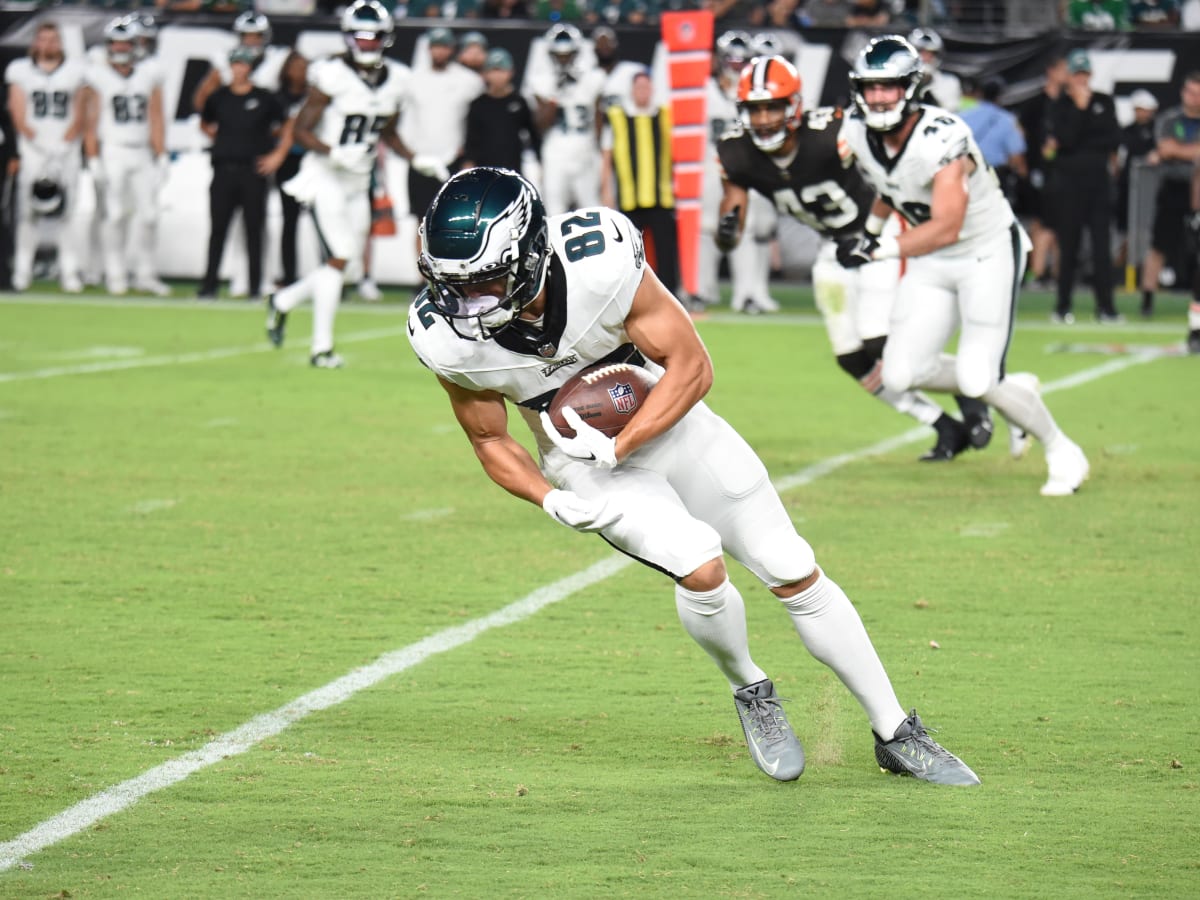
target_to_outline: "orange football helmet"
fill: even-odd
[[[798,126],[802,109],[801,78],[793,65],[781,55],[755,57],[742,71],[738,86],[737,98],[740,118],[756,146],[767,152],[777,151]],[[753,126],[751,122],[751,111],[757,107],[778,108],[780,115],[767,125]]]

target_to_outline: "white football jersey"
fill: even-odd
[[[547,407],[555,391],[583,368],[604,359],[621,360],[636,352],[623,326],[646,267],[640,231],[622,214],[607,208],[593,206],[548,219],[552,256],[546,282],[547,310],[543,318],[550,340],[539,349],[531,342],[519,352],[495,339],[477,340],[462,337],[422,293],[409,312],[408,328],[410,342],[420,360],[438,376],[470,391],[496,390],[519,408],[544,454],[553,446],[543,432],[537,412]],[[664,370],[647,360],[643,364],[658,376]]]
[[[409,73],[407,66],[385,59],[379,80],[372,86],[341,55],[315,62],[309,69],[309,83],[330,98],[315,129],[316,136],[331,148],[341,145],[364,143],[374,150],[385,123],[400,111]]]
[[[969,198],[965,217],[957,242],[934,252],[939,256],[966,256],[982,245],[996,240],[1007,234],[1014,221],[1014,216],[992,169],[986,164],[969,127],[956,115],[937,107],[922,106],[919,118],[906,144],[893,156],[885,146],[880,136],[868,129],[860,116],[847,116],[842,127],[841,140],[867,181],[880,197],[915,226],[927,221],[931,212],[933,175],[957,158],[968,157],[976,164],[967,182]]]
[[[710,78],[706,84],[706,104],[705,111],[708,122],[708,151],[713,158],[717,156],[716,148],[721,137],[730,126],[739,120],[736,100],[730,97],[722,88],[716,78]]]
[[[414,69],[410,76],[404,104],[404,114],[401,124],[401,135],[406,145],[416,153],[432,155],[447,165],[460,155],[464,144],[467,114],[470,103],[483,92],[485,86],[481,77],[470,69],[456,62],[450,62],[442,71],[427,67]]]
[[[162,70],[156,66],[135,65],[129,76],[121,75],[108,62],[89,66],[85,76],[87,84],[97,93],[99,108],[98,131],[101,146],[145,147],[149,145],[149,109],[150,99],[155,89],[161,86]]]
[[[27,124],[35,131],[38,142],[47,147],[60,144],[75,115],[75,101],[77,92],[84,82],[84,66],[66,59],[51,71],[44,70],[26,56],[12,61],[7,68],[4,78],[9,85],[19,87],[24,94]],[[26,139],[19,137],[21,143]]]
[[[557,103],[557,111],[554,123],[546,132],[544,140],[548,141],[565,136],[591,136],[595,134],[597,105],[604,93],[607,76],[602,69],[593,69],[571,77],[567,83],[559,85],[556,73],[546,73],[533,84],[533,92],[537,98]]]

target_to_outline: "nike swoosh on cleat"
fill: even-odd
[[[760,750],[755,745],[754,750],[754,754],[760,767],[769,775],[774,776],[778,770],[781,760],[777,759],[774,764],[768,765]]]

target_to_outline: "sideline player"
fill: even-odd
[[[552,63],[550,70],[531,75],[531,90],[536,102],[535,120],[543,136],[541,153],[543,193],[547,210],[552,214],[562,213],[576,206],[591,206],[600,203],[601,154],[599,140],[599,111],[608,74],[599,67],[585,68],[580,59],[584,46],[583,36],[573,24],[557,23],[548,30],[542,40]]]
[[[816,230],[824,238],[812,271],[816,305],[821,311],[838,365],[870,393],[902,413],[936,429],[938,443],[920,459],[933,462],[951,459],[971,443],[985,447],[993,431],[985,404],[961,397],[965,423],[952,417],[918,391],[891,391],[883,385],[880,374],[890,315],[900,276],[899,259],[876,262],[855,271],[844,270],[836,260],[836,238],[859,234],[866,226],[875,194],[838,146],[843,110],[832,106],[802,112],[801,81],[794,67],[783,56],[755,57],[742,71],[737,90],[739,116],[717,144],[724,181],[716,243],[725,252],[740,242],[750,191],[774,203],[776,208]],[[882,231],[883,221],[871,223],[870,228]]]
[[[895,209],[914,226],[897,237],[866,233],[861,239],[848,238],[839,244],[838,259],[845,267],[858,267],[874,260],[908,258],[892,315],[890,332],[883,356],[884,387],[897,391],[921,388],[982,398],[1020,429],[1037,437],[1045,449],[1049,475],[1040,492],[1046,496],[1066,496],[1077,490],[1089,473],[1088,461],[1080,448],[1057,426],[1030,377],[1006,377],[1005,363],[1029,240],[1013,214],[993,172],[987,167],[967,125],[955,114],[916,102],[922,78],[921,62],[914,48],[902,36],[890,35],[872,39],[860,53],[851,72],[851,94],[860,115],[846,119],[841,134],[865,178],[879,195],[872,214],[881,217]],[[956,357],[941,352],[957,328],[960,332]]]
[[[38,25],[28,56],[14,60],[7,66],[8,106],[19,141],[20,165],[17,181],[17,215],[12,285],[16,291],[28,290],[39,240],[37,215],[38,199],[51,201],[52,216],[57,220],[58,267],[61,290],[78,294],[82,289],[76,246],[80,239],[73,226],[80,163],[85,104],[81,102],[84,79],[83,66],[65,57],[59,25],[48,21]],[[50,191],[51,197],[38,197]]]
[[[334,323],[349,260],[361,260],[369,233],[371,212],[368,190],[380,140],[409,161],[413,155],[395,133],[408,75],[408,68],[385,58],[384,53],[394,40],[394,19],[377,0],[355,0],[342,15],[341,26],[348,52],[313,63],[309,69],[310,91],[295,120],[293,138],[306,150],[298,173],[283,189],[310,208],[327,259],[313,271],[267,298],[267,336],[275,346],[282,346],[287,313],[309,298],[313,304],[313,325],[310,362],[316,368],[340,368],[345,362],[334,350]]]
[[[166,180],[168,160],[165,151],[165,124],[162,93],[162,70],[156,66],[139,64],[136,49],[137,32],[128,17],[111,21],[105,28],[105,62],[88,65],[84,98],[87,109],[84,148],[90,172],[102,198],[105,282],[108,292],[121,296],[128,291],[129,270],[134,268],[134,289],[166,297],[171,290],[158,278],[156,252],[157,242],[158,192]]]
[[[424,216],[420,268],[430,285],[414,302],[409,315],[410,341],[420,360],[435,373],[486,474],[500,486],[579,532],[598,532],[608,543],[676,581],[675,600],[680,621],[727,679],[754,763],[769,776],[784,782],[800,777],[805,757],[767,674],[750,657],[743,600],[725,572],[724,551],[752,571],[782,601],[808,651],[833,670],[864,708],[875,735],[876,758],[884,769],[944,784],[977,785],[975,773],[929,737],[914,711],[906,716],[854,607],[844,593],[817,565],[812,548],[797,534],[762,462],[746,442],[701,400],[712,383],[711,360],[686,311],[646,265],[640,234],[626,216],[604,207],[582,209],[548,219],[533,185],[509,169],[474,168],[451,177]],[[562,438],[544,413],[558,388],[584,367],[604,360],[642,365],[660,380],[615,440],[586,425],[572,409],[565,413],[577,436]],[[506,401],[515,404],[536,438],[541,467],[509,432]]]

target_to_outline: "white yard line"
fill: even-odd
[[[491,630],[524,621],[546,607],[607,579],[633,564],[630,558],[615,554],[583,570],[544,587],[484,617],[439,632],[416,643],[385,654],[371,664],[355,670],[271,712],[256,717],[198,749],[105,790],[44,821],[28,831],[0,845],[0,871],[7,871],[30,855],[84,831],[102,819],[126,809],[149,794],[172,785],[209,766],[249,750],[263,740],[275,736],[312,713],[341,704],[358,693],[431,657],[464,645]],[[848,464],[889,451],[929,436],[929,430],[923,426],[852,452],[825,459],[774,482],[781,492],[809,484]],[[1046,393],[1072,388],[1161,357],[1161,353],[1150,352],[1117,359],[1048,384],[1043,389]]]
[[[261,344],[227,347],[177,354],[109,360],[66,366],[51,367],[26,371],[0,372],[0,384],[67,376],[204,362],[251,354],[277,352],[273,346],[265,341]],[[403,335],[406,331],[406,325],[349,333],[338,337],[338,344],[356,343]]]

